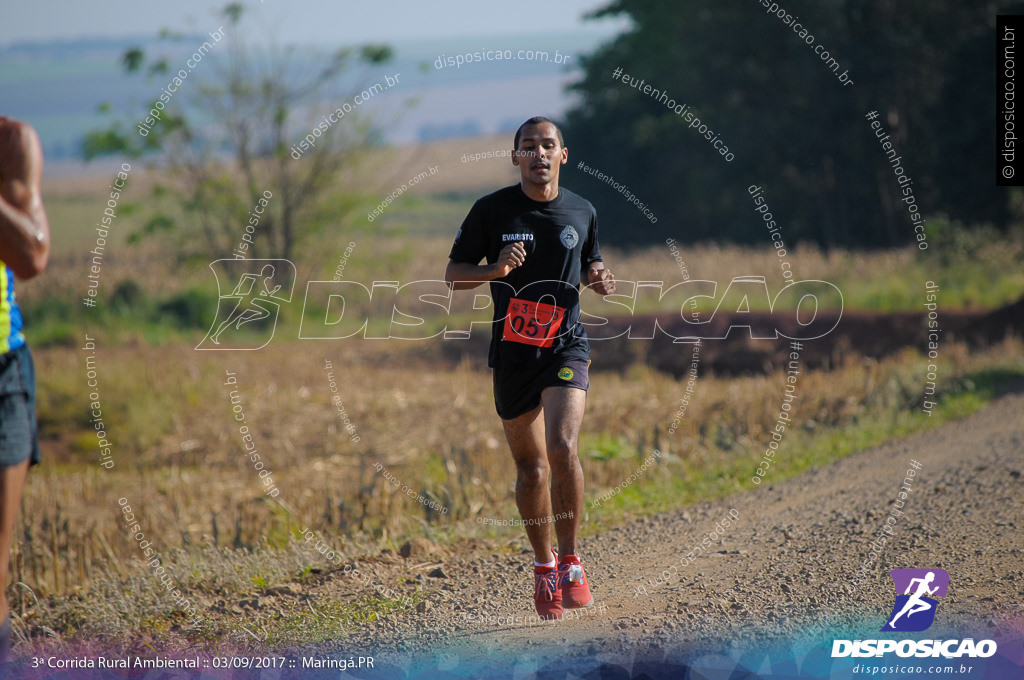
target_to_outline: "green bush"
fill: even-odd
[[[157,310],[158,320],[169,320],[179,327],[207,329],[217,309],[218,299],[216,295],[207,290],[199,288],[190,288],[173,296],[159,305]]]

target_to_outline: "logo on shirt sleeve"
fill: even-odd
[[[566,224],[559,237],[561,242],[567,249],[571,250],[579,243],[579,236],[575,228]]]

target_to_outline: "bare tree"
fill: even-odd
[[[339,82],[358,65],[368,68],[389,62],[393,51],[384,44],[341,49],[316,64],[293,48],[274,49],[248,44],[238,27],[244,10],[236,2],[221,10],[226,22],[224,44],[204,43],[209,46],[201,63],[182,80],[165,58],[149,62],[140,47],[127,50],[120,61],[127,74],[146,70],[150,82],[175,84],[174,98],[167,98],[167,88],[149,109],[160,111],[128,131],[121,121],[86,135],[82,156],[87,160],[109,153],[144,159],[165,171],[167,183],[153,186],[150,212],[131,240],[158,235],[177,241],[183,254],[213,259],[231,257],[292,257],[299,240],[324,225],[323,201],[336,196],[341,168],[349,167],[377,133],[370,121],[350,106],[367,75],[344,78],[356,84],[343,93]],[[333,224],[354,201],[336,200],[330,205]],[[168,195],[180,207],[176,210],[159,209]],[[299,147],[307,135],[314,135],[314,143]],[[164,30],[160,38],[177,38]]]

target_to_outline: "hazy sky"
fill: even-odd
[[[518,0],[514,2],[468,0],[265,0],[261,3],[251,0],[245,4],[256,27],[267,28],[283,43],[350,43],[380,40],[396,41],[420,38],[515,35],[572,30],[579,28],[611,30],[625,25],[620,22],[582,22],[581,15],[609,3],[605,0]],[[171,2],[108,0],[40,0],[28,1],[0,0],[4,20],[0,22],[0,45],[17,41],[154,34],[159,29],[206,32],[217,27],[215,12],[228,3],[224,0],[175,0]]]

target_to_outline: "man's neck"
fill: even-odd
[[[557,182],[553,182],[538,185],[525,183],[521,180],[520,185],[521,189],[526,196],[532,200],[539,202],[550,202],[558,197],[559,191]]]

